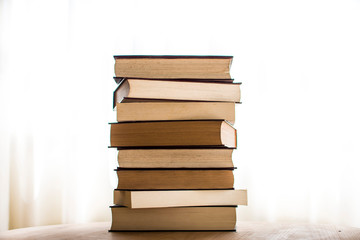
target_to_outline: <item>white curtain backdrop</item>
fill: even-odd
[[[113,80],[113,54],[126,54],[233,55],[232,77],[242,82],[242,103],[236,110],[239,148],[233,158],[238,168],[236,172],[236,188],[248,188],[249,207],[238,207],[238,220],[250,221],[330,223],[360,227],[360,46],[360,4],[359,0],[249,1],[161,1],[27,0],[0,0],[0,230],[41,225],[98,221],[109,221],[112,192],[117,180],[113,169],[116,165],[116,152],[107,148],[109,141],[109,127],[107,123],[115,120],[112,110],[112,92],[116,86]]]

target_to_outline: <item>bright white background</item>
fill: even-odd
[[[107,122],[114,121],[112,110],[112,91],[117,87],[112,79],[115,54],[134,54],[233,55],[232,76],[242,83],[242,104],[237,107],[237,122],[239,149],[234,157],[238,169],[236,173],[236,187],[248,189],[249,207],[238,207],[238,219],[250,221],[330,223],[360,227],[360,126],[360,0],[246,1],[169,1],[15,0],[0,0],[0,230],[37,225],[99,221],[109,221],[112,189],[116,184],[116,177],[112,170],[116,164],[115,154],[107,148],[109,141],[109,129]]]

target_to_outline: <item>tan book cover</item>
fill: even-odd
[[[247,190],[171,190],[163,191],[159,190],[155,191],[146,191],[124,190],[114,190],[114,205],[122,205],[131,208],[161,208],[172,207],[195,206],[212,206],[235,205],[247,205]]]
[[[114,68],[116,77],[154,78],[175,78],[180,79],[184,78],[206,79],[230,79],[230,69],[233,57],[231,56],[199,56],[153,55],[119,55],[115,56],[115,64]]]
[[[226,120],[232,124],[235,122],[235,103],[227,102],[135,102],[131,103],[116,103],[117,122],[132,121],[176,120],[193,120],[216,119]]]
[[[209,148],[207,149],[119,149],[118,154],[118,166],[122,168],[230,168],[234,167],[232,157],[233,149],[226,149],[228,148],[220,149]]]
[[[234,102],[239,103],[241,98],[240,83],[197,82],[171,81],[163,81],[140,79],[131,79],[129,78],[122,81],[113,93],[114,104],[122,102],[126,99],[126,102],[131,102],[132,99],[137,102],[143,101],[164,100],[191,101],[226,102]]]
[[[220,231],[234,231],[236,226],[236,206],[208,207],[187,207],[165,208],[132,209],[119,206],[111,206],[112,216],[112,223],[110,231]]]

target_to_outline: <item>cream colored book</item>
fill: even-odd
[[[226,120],[232,124],[235,122],[235,103],[227,102],[135,102],[131,103],[116,103],[117,120],[118,122],[131,121],[141,121],[164,120],[190,120],[213,119],[222,119]]]
[[[234,167],[232,157],[233,149],[120,149],[118,152],[118,166],[122,168],[230,168]]]
[[[161,208],[172,207],[195,206],[212,206],[235,205],[247,205],[247,190],[179,190],[157,191],[132,191],[114,190],[114,205],[122,205],[131,208]]]
[[[226,230],[231,231],[235,230],[236,222],[236,206],[208,207],[188,207],[166,208],[131,209],[120,206],[111,206],[112,214],[112,223],[110,231],[197,231],[213,231],[220,230],[224,231]]]
[[[240,83],[197,82],[179,81],[152,80],[142,79],[131,79],[129,78],[122,81],[113,93],[114,103],[127,102],[131,102],[133,101],[138,102],[143,100],[145,101],[160,100],[195,101],[226,102],[240,102],[241,95],[240,90]]]
[[[230,79],[230,69],[233,56],[195,56],[157,55],[124,55],[122,56],[114,56],[115,60],[115,76],[120,77],[155,78],[186,79]]]

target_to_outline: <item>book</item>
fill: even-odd
[[[118,166],[122,168],[230,168],[234,167],[232,157],[233,149],[229,149],[223,148],[225,149],[119,149],[118,154]]]
[[[111,133],[110,142],[111,147],[125,148],[128,147],[206,147],[221,147],[236,148],[236,131],[230,124],[225,121],[217,120],[190,120],[188,121],[164,121],[142,122],[136,122],[114,123],[111,124],[110,133]]]
[[[232,189],[234,182],[233,168],[223,169],[141,169],[117,168],[116,170],[118,177],[118,182],[117,189],[126,190],[160,190],[177,189],[181,190],[190,189]]]
[[[115,63],[114,69],[116,77],[148,78],[156,78],[199,79],[230,79],[230,69],[233,57],[231,56],[178,56],[154,55],[150,56],[138,55],[114,55]]]
[[[236,206],[206,207],[187,207],[165,208],[132,209],[121,206],[111,206],[112,218],[112,223],[110,231],[216,231],[222,230],[225,231],[234,231],[236,226]]]
[[[234,79],[231,78],[227,79],[208,79],[190,78],[151,78],[141,78],[137,77],[136,79],[154,80],[163,81],[179,81],[186,82],[184,81],[193,82],[215,82],[224,83],[230,83],[234,82]],[[113,77],[114,81],[118,84],[122,81],[131,77]]]
[[[133,98],[135,102],[140,102],[142,98],[146,101],[153,100],[172,100],[195,101],[204,101],[227,102],[240,102],[241,95],[240,90],[240,83],[222,83],[200,82],[163,81],[139,79],[132,79],[128,78],[121,82],[113,93],[114,107],[116,103],[125,101],[130,103]]]
[[[147,191],[139,191],[129,190],[125,191],[121,190],[114,190],[114,204],[121,205],[134,209],[139,208],[159,208],[170,207],[193,206],[211,206],[234,205],[247,205],[247,190],[189,190]]]
[[[214,119],[224,119],[234,125],[235,119],[235,103],[227,102],[141,102],[143,103],[135,102],[131,103],[116,103],[117,122],[132,121],[142,121],[165,120],[191,120]]]

